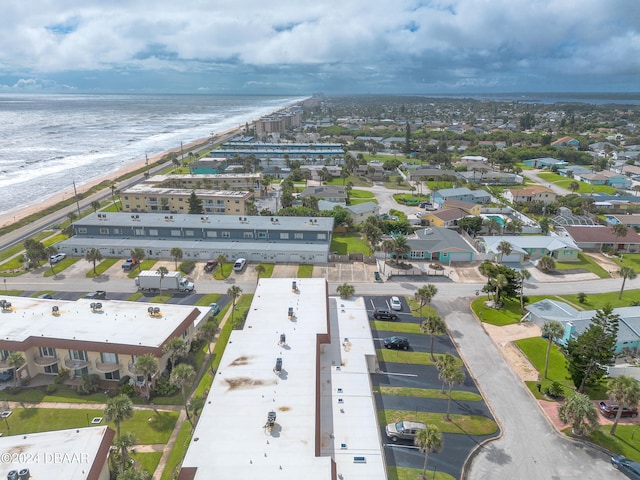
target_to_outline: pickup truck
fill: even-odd
[[[133,269],[136,266],[137,262],[132,258],[127,258],[123,264],[122,267],[123,271],[129,271]]]
[[[218,262],[216,261],[218,260],[208,260],[205,265],[204,268],[204,272],[209,273],[213,271],[216,267]]]

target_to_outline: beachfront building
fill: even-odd
[[[258,135],[276,133],[285,133],[300,126],[301,124],[302,113],[301,109],[297,108],[276,112],[268,116],[263,117],[253,123],[255,133]]]
[[[156,175],[139,183],[156,188],[171,188],[196,189],[244,191],[259,191],[262,178],[262,173],[249,173],[237,172],[235,173],[205,174],[186,174]]]
[[[171,177],[167,177],[159,182],[151,181],[142,182],[132,186],[121,192],[121,211],[126,212],[160,212],[176,214],[189,213],[189,200],[193,191],[201,201],[205,215],[246,215],[248,204],[252,203],[254,191],[223,189],[228,183],[221,182],[220,189],[216,189],[212,179],[211,188],[207,188],[204,180],[200,180],[203,184],[193,183],[194,187],[190,188],[183,186],[169,186],[173,185],[185,185],[176,180],[166,180]],[[200,188],[195,187],[200,184]]]
[[[4,458],[12,460],[0,462],[0,478],[12,480],[44,479],[51,480],[109,480],[110,476],[108,459],[115,432],[107,426],[100,425],[91,427],[13,435],[2,438],[2,450]]]
[[[581,250],[569,237],[534,235],[513,235],[509,236],[481,236],[479,242],[482,245],[481,250],[485,252],[491,261],[506,263],[522,263],[530,261],[534,261],[544,256],[551,256],[555,261],[564,262],[575,262],[579,260],[578,254]],[[503,242],[507,242],[511,247],[511,252],[507,255],[502,253],[500,246]]]
[[[162,350],[172,338],[181,337],[189,344],[201,326],[210,316],[211,308],[166,304],[161,306],[149,303],[103,300],[99,302],[87,299],[72,301],[19,297],[12,297],[0,305],[2,316],[0,324],[0,371],[11,371],[12,367],[8,360],[13,352],[21,353],[26,363],[16,371],[19,381],[27,380],[39,375],[52,376],[59,374],[63,370],[68,370],[71,378],[76,378],[91,374],[97,374],[101,380],[116,382],[127,375],[135,379],[137,375],[132,369],[137,357],[146,354],[151,354],[158,360],[159,374],[166,368],[168,356]],[[139,386],[144,386],[147,379],[138,378]]]
[[[303,164],[310,163],[315,163],[319,161],[329,160],[342,162],[344,157],[344,149],[341,143],[277,143],[255,142],[232,141],[224,143],[221,147],[210,152],[211,156],[216,157],[225,157],[230,159],[236,156],[254,156],[259,159],[263,160],[263,165],[268,166],[266,160],[269,159],[269,164],[282,166],[286,165],[286,157],[290,160],[300,160]]]
[[[376,352],[370,329],[366,305],[362,297],[347,300],[328,296],[328,285],[325,279],[313,278],[260,279],[243,330],[233,331],[223,355],[182,465],[178,480],[197,480],[215,478],[243,480],[303,477],[308,480],[366,480],[387,478],[380,427],[370,377],[377,367]]]
[[[245,258],[249,261],[280,263],[288,262],[322,264],[327,262],[332,235],[334,219],[330,217],[301,217],[206,215],[170,215],[151,213],[130,214],[120,213],[95,213],[74,222],[75,235],[57,244],[58,250],[71,256],[84,256],[89,248],[98,248],[104,257],[129,257],[131,250],[138,247],[143,249],[147,258],[171,259],[171,249],[175,247],[182,248],[184,259],[205,260],[224,254],[228,259]]]

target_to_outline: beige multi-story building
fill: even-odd
[[[247,202],[254,197],[254,190],[259,192],[259,174],[214,174],[210,175],[177,175],[167,176],[163,175],[155,176],[141,183],[135,185],[121,192],[121,207],[123,212],[162,212],[179,214],[189,212],[189,200],[193,191],[202,202],[204,214],[219,215],[247,215]]]
[[[209,307],[151,304],[108,300],[99,302],[83,299],[77,301],[49,300],[24,297],[11,297],[9,303],[0,301],[2,320],[0,324],[0,372],[8,372],[13,377],[13,366],[10,357],[15,352],[20,353],[26,362],[18,368],[16,376],[19,381],[31,379],[37,375],[56,375],[67,369],[71,377],[80,377],[86,374],[98,374],[101,380],[116,381],[127,375],[135,379],[137,374],[133,369],[137,356],[151,353],[158,361],[159,373],[163,372],[167,364],[168,355],[164,353],[164,347],[172,338],[181,337],[189,344],[212,311]],[[139,386],[144,386],[146,379],[138,378]]]

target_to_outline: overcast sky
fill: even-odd
[[[248,0],[3,0],[0,7],[0,92],[28,91],[85,92],[266,94],[411,93],[553,92],[640,92],[640,0]]]

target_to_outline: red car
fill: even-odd
[[[616,417],[618,410],[618,406],[602,400],[599,404],[599,409],[601,414],[606,417],[612,419]],[[638,411],[637,407],[631,408],[631,409],[624,407],[622,411],[621,417],[630,417],[634,418],[638,416]]]

